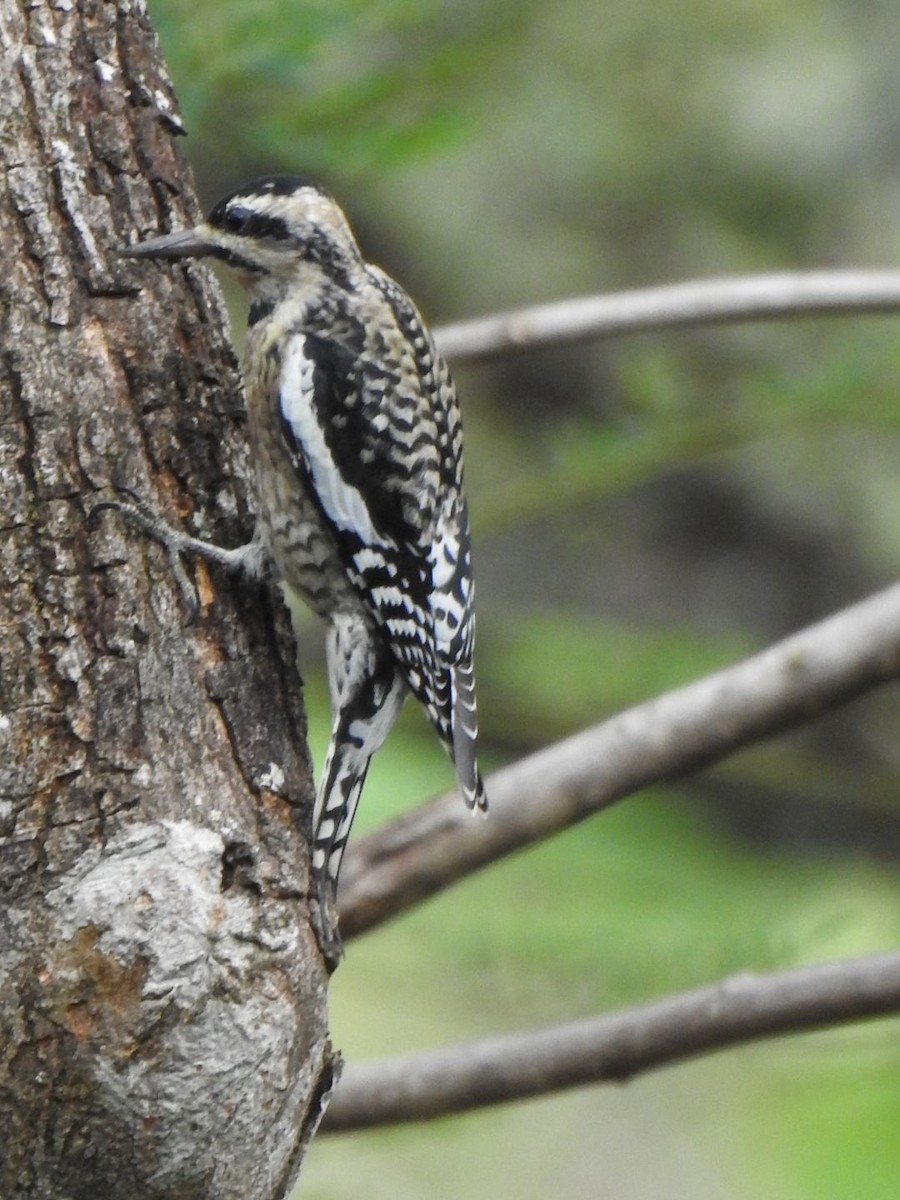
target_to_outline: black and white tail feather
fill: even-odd
[[[214,256],[232,266],[252,296],[245,364],[249,438],[256,465],[258,522],[251,546],[230,552],[168,530],[170,553],[200,553],[227,566],[257,565],[262,546],[286,589],[305,601],[329,623],[327,650],[333,728],[314,810],[312,866],[325,957],[336,963],[340,947],[331,915],[342,858],[371,758],[385,740],[408,690],[418,697],[454,763],[460,792],[469,808],[484,811],[488,805],[476,755],[477,721],[474,669],[474,599],[468,517],[462,486],[462,429],[458,403],[448,371],[410,298],[385,272],[364,262],[341,209],[322,191],[299,178],[273,177],[257,181],[223,199],[198,228],[153,239],[125,252],[136,257]],[[134,506],[118,505],[155,537],[166,542],[166,527]]]

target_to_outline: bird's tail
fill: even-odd
[[[335,899],[341,863],[368,769],[370,758],[350,741],[339,742],[332,738],[317,795],[313,821],[312,865],[314,878],[319,889],[327,887],[332,903]]]
[[[488,803],[481,774],[477,764],[476,749],[478,727],[474,671],[471,663],[452,667],[451,678],[452,751],[459,787],[466,804],[469,808],[487,811]]]
[[[330,742],[317,795],[313,818],[312,866],[314,876],[319,886],[327,883],[333,900],[336,895],[340,866],[357,808],[371,758],[383,743],[395,720],[403,701],[405,690],[401,679],[389,661],[385,672],[373,671],[345,695],[333,719]]]

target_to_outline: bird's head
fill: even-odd
[[[220,200],[205,221],[194,228],[153,238],[120,251],[126,257],[173,259],[212,256],[230,265],[253,296],[269,296],[306,282],[313,282],[317,273],[337,281],[361,262],[359,250],[343,212],[333,199],[319,188],[297,176],[271,176],[254,181]]]

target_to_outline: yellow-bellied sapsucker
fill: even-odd
[[[258,179],[222,200],[198,227],[152,239],[123,251],[127,256],[171,259],[210,255],[232,267],[251,295],[244,368],[249,437],[255,465],[258,514],[252,542],[229,551],[169,528],[142,508],[113,502],[177,556],[186,551],[255,575],[269,562],[286,589],[302,598],[328,623],[327,660],[333,724],[314,814],[313,868],[315,889],[328,927],[342,857],[371,756],[384,743],[408,689],[419,699],[453,761],[463,798],[471,808],[487,808],[476,756],[476,706],[473,667],[474,624],[469,525],[462,485],[462,432],[459,408],[450,375],[411,299],[391,278],[363,259],[341,208],[317,187],[292,176]]]

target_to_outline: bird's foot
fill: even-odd
[[[128,502],[116,499],[103,500],[94,505],[89,517],[92,522],[102,511],[113,511],[119,513],[131,524],[160,544],[167,553],[173,574],[191,620],[198,615],[200,606],[196,588],[184,565],[183,555],[194,555],[232,571],[242,571],[256,578],[261,574],[262,550],[257,538],[236,549],[226,549],[188,534],[167,524],[160,514],[140,499],[128,493],[131,498]]]

